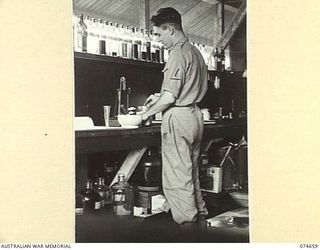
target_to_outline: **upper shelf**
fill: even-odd
[[[162,70],[165,64],[163,63],[157,63],[145,61],[130,59],[123,58],[119,57],[115,57],[103,55],[99,55],[87,53],[79,52],[74,52],[74,55],[75,59],[81,59],[94,61],[98,61],[109,62],[128,65],[134,65],[146,67],[156,68],[160,70]],[[243,72],[225,71],[227,70],[222,71],[210,70],[208,70],[208,73],[212,75],[227,75],[225,74],[231,75],[240,76],[244,73]]]
[[[96,61],[100,61],[116,63],[123,64],[131,65],[135,65],[139,66],[157,68],[162,69],[164,66],[164,64],[138,60],[122,58],[120,57],[115,57],[104,55],[99,55],[86,53],[78,52],[74,52],[74,55],[75,59],[82,59]]]

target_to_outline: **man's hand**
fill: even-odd
[[[161,112],[165,110],[169,107],[174,103],[176,98],[175,97],[171,92],[165,91],[160,95],[162,96],[159,97],[155,95],[150,95],[146,100],[144,104],[147,108],[146,112],[142,113],[142,118],[143,120],[147,120],[148,118],[149,117],[157,113]]]
[[[145,112],[141,114],[143,122],[144,121],[145,121],[150,117],[146,115],[146,112]]]
[[[146,100],[144,104],[144,106],[148,107],[146,108],[148,109],[152,106],[159,100],[159,96],[151,95],[146,99]]]

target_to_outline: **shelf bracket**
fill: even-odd
[[[136,168],[138,164],[145,152],[147,148],[148,147],[143,147],[143,148],[132,150],[129,152],[126,158],[122,164],[116,175],[110,185],[110,186],[117,182],[118,180],[118,174],[121,173],[125,175],[125,179],[128,181]]]

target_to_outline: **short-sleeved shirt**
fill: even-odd
[[[187,38],[183,38],[171,47],[168,61],[163,70],[164,76],[161,91],[167,91],[171,93],[176,97],[175,106],[188,106],[200,102],[206,94],[208,86],[207,85],[207,68],[203,58],[199,50],[188,42]]]

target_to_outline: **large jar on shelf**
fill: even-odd
[[[160,189],[161,183],[161,163],[160,158],[149,149],[147,153],[143,158],[139,164],[139,168],[142,170],[142,177],[138,185],[138,189],[142,190],[151,191],[157,191]]]
[[[133,213],[134,195],[132,186],[125,180],[125,175],[120,173],[118,176],[118,182],[117,182],[111,186],[112,193],[113,207],[113,211],[115,215],[132,215]]]

